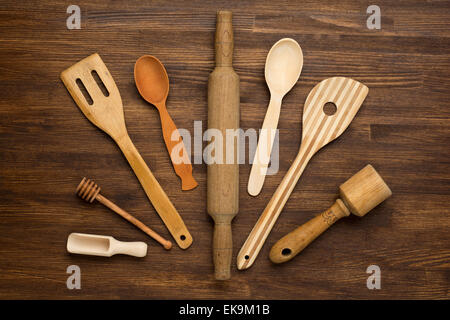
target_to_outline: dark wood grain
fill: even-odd
[[[368,1],[260,1],[256,2],[154,1],[77,1],[82,11],[82,30],[66,29],[67,1],[0,1],[0,298],[32,299],[55,298],[143,298],[304,299],[318,298],[387,299],[421,298],[448,299],[450,278],[450,107],[450,1],[378,1],[382,15],[382,30],[367,30],[366,23]],[[292,37],[301,44],[304,55],[304,66],[299,82],[284,100],[280,118],[280,169],[277,175],[267,177],[262,193],[255,198],[248,196],[246,189],[250,168],[248,164],[240,166],[240,211],[233,223],[234,256],[231,282],[214,281],[211,247],[213,224],[206,212],[206,168],[204,164],[194,165],[194,175],[200,184],[194,191],[182,192],[165,148],[156,109],[140,98],[133,81],[133,63],[143,54],[155,55],[164,63],[170,78],[168,109],[178,127],[193,131],[194,121],[202,121],[205,130],[207,116],[206,81],[214,66],[213,44],[217,9],[230,9],[234,11],[235,69],[241,78],[241,125],[244,129],[261,127],[270,95],[264,81],[265,56],[273,43],[283,37]],[[75,196],[75,188],[83,176],[91,177],[102,186],[102,193],[165,237],[170,237],[117,146],[82,115],[59,79],[59,72],[95,51],[99,53],[111,72],[121,93],[129,133],[149,166],[183,217],[194,238],[193,246],[186,251],[175,248],[169,252],[99,204],[89,205]],[[300,143],[302,107],[308,93],[317,82],[331,76],[351,77],[366,84],[371,91],[346,133],[314,156],[299,182],[253,267],[241,273],[235,269],[235,256],[296,154]],[[338,223],[291,262],[274,266],[268,259],[269,248],[282,236],[332,204],[338,193],[338,186],[367,163],[372,163],[392,189],[392,197],[363,218],[351,217]],[[110,235],[125,241],[146,241],[149,245],[148,256],[143,259],[121,256],[109,258],[69,255],[65,248],[67,236],[71,231]],[[382,275],[382,290],[367,290],[365,269],[372,264],[380,265]],[[82,272],[82,290],[68,290],[66,268],[73,264],[79,265]]]

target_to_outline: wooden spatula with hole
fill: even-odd
[[[144,161],[128,135],[124,119],[123,107],[121,97],[114,81],[107,68],[98,54],[93,54],[65,70],[61,74],[61,79],[78,106],[84,114],[92,123],[105,132],[117,143],[139,180],[150,201],[179,246],[184,250],[192,244],[192,238],[183,221],[176,209]],[[96,73],[107,90],[104,94],[93,77]],[[85,97],[82,91],[82,85],[86,90],[89,97]]]
[[[341,135],[348,126],[356,114],[368,93],[368,88],[360,82],[344,77],[332,77],[324,80],[315,86],[309,94],[304,105],[303,117],[302,142],[297,156],[260,217],[256,223],[237,256],[237,266],[240,270],[249,268],[254,262],[266,239],[311,157],[321,148]],[[330,102],[336,106],[335,113],[329,115],[324,112],[324,105]]]

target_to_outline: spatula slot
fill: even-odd
[[[98,86],[101,90],[104,96],[107,97],[109,96],[109,92],[104,83],[101,79],[99,75],[96,71],[97,70],[92,70],[91,73],[92,76],[96,82]]]
[[[326,102],[323,107],[323,111],[327,116],[331,116],[335,114],[337,110],[337,105],[332,102]]]
[[[85,99],[88,104],[91,105],[93,104],[93,101],[90,95],[80,78],[77,78],[76,80],[76,84],[77,84]]]

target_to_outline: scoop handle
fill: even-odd
[[[174,122],[167,110],[165,103],[158,106],[161,122],[163,137],[175,171],[182,181],[182,190],[190,190],[194,188],[198,185],[192,174],[192,166],[187,152],[184,143]]]
[[[116,140],[117,143],[125,156],[140,182],[148,198],[179,246],[184,249],[188,248],[192,243],[192,237],[176,209],[150,170],[127,134]]]
[[[138,257],[145,257],[147,253],[147,244],[143,242],[125,242],[119,241],[113,238],[111,241],[110,245],[112,249],[111,255],[119,254],[123,254]]]
[[[350,213],[342,201],[339,198],[332,206],[320,214],[310,220],[293,231],[289,233],[275,243],[270,252],[269,256],[271,261],[278,264],[286,262],[292,259],[332,225],[341,218],[349,215]]]

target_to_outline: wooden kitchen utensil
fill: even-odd
[[[226,138],[227,130],[235,130],[239,128],[240,111],[239,106],[240,101],[239,92],[239,77],[233,69],[232,65],[233,43],[232,14],[230,11],[218,11],[215,40],[215,57],[216,67],[209,77],[208,90],[208,128],[220,131],[221,136],[216,138],[223,139],[223,143],[211,142],[215,146],[214,151],[216,163],[212,163],[212,158],[207,158],[207,212],[213,218],[215,225],[213,240],[213,257],[215,268],[215,277],[219,280],[229,279],[232,254],[232,242],[231,221],[238,212],[239,208],[239,176],[238,153],[238,142],[234,138],[230,145]],[[226,161],[227,155],[226,150],[233,152],[233,161]]]
[[[148,102],[155,106],[158,110],[160,115],[163,137],[173,165],[176,174],[181,178],[182,184],[182,190],[190,190],[194,188],[198,185],[192,174],[192,166],[181,136],[166,108],[166,101],[169,91],[169,81],[167,73],[162,63],[155,57],[150,55],[146,55],[141,57],[136,61],[134,69],[134,76],[137,89],[143,98]]]
[[[344,77],[333,77],[322,81],[312,89],[307,98],[304,106],[303,117],[302,142],[297,156],[260,217],[256,223],[240,251],[237,258],[237,265],[240,270],[249,268],[255,260],[266,239],[311,157],[321,148],[341,135],[348,126],[356,114],[368,93],[368,88],[360,82]],[[326,114],[324,106],[329,102],[336,108],[335,112]]]
[[[371,165],[368,165],[361,170],[339,187],[340,197],[330,208],[288,234],[275,243],[270,252],[270,258],[273,263],[282,263],[290,260],[294,257],[339,219],[350,215],[350,212],[360,217],[362,217],[379,204],[391,196],[392,193],[390,189],[377,172]]]
[[[110,257],[116,254],[123,254],[138,257],[145,257],[147,253],[147,244],[143,242],[125,242],[119,241],[110,236],[97,235],[78,233],[71,233],[68,238],[67,243],[67,251],[71,253],[78,254]]]
[[[180,247],[184,249],[188,248],[192,242],[192,238],[182,219],[166,194],[146,164],[129,137],[125,124],[121,97],[114,81],[107,68],[98,54],[93,54],[65,70],[61,74],[61,79],[78,106],[84,114],[92,123],[105,132],[117,143],[139,180],[153,206]],[[94,76],[98,77],[101,84],[96,83]],[[82,88],[86,91],[84,96]],[[100,86],[104,86],[103,91]]]
[[[265,68],[265,78],[271,94],[270,102],[268,108],[260,133],[259,139],[252,166],[248,183],[248,193],[253,196],[259,195],[264,182],[277,129],[282,100],[285,95],[289,92],[296,83],[299,78],[303,64],[303,54],[300,46],[294,39],[284,38],[273,45],[267,56]]]
[[[76,190],[77,195],[81,198],[87,202],[92,203],[95,199],[131,223],[151,237],[162,245],[165,249],[169,250],[172,246],[171,242],[163,238],[158,234],[143,223],[124,210],[119,207],[100,194],[101,188],[93,181],[89,179],[83,178]]]

